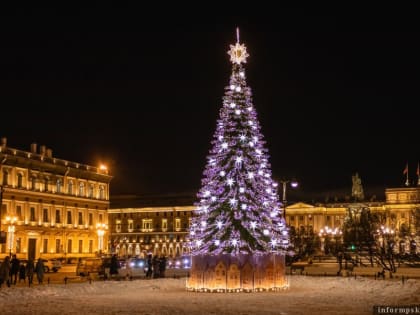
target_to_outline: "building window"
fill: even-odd
[[[43,222],[46,223],[48,222],[48,210],[49,209],[45,208],[43,210]]]
[[[152,231],[153,227],[152,223],[152,219],[144,219],[142,220],[142,224],[143,228],[141,228],[145,231]]]
[[[104,186],[100,185],[102,186],[99,186],[99,199],[105,199],[105,195]]]
[[[72,253],[72,240],[70,239],[68,240],[67,249],[67,253]]]
[[[162,231],[167,231],[167,219],[162,219]]]
[[[67,211],[67,224],[72,224],[72,215],[71,211]]]
[[[133,232],[133,220],[128,220],[128,232]]]
[[[99,223],[102,223],[103,219],[103,218],[102,214],[99,214]]]
[[[1,218],[4,219],[6,218],[7,210],[7,206],[6,204],[2,204],[1,207]]]
[[[32,190],[36,190],[36,183],[37,185],[36,181],[36,177],[33,176],[31,179],[31,188]]]
[[[56,253],[60,253],[61,249],[61,243],[60,239],[56,239],[55,246],[55,251]]]
[[[9,174],[7,170],[3,170],[3,185],[6,186],[8,185],[8,178]]]
[[[78,212],[78,225],[83,225],[83,214],[82,212]]]
[[[175,229],[176,231],[180,231],[181,229],[181,219],[177,219],[179,218],[175,219]]]
[[[330,216],[326,216],[326,220],[329,221],[330,221]]]
[[[290,216],[290,221],[294,221],[295,219],[295,217],[294,216]]]
[[[303,221],[304,219],[304,217],[303,216],[299,216],[299,221]]]
[[[57,179],[56,184],[56,191],[57,193],[61,193],[62,183],[60,179]]]
[[[405,219],[405,213],[401,213],[401,219]]]
[[[69,195],[73,194],[73,182],[70,180],[68,183],[68,194],[71,194]]]
[[[85,194],[85,187],[84,183],[80,183],[79,186],[79,196],[82,196],[82,198]]]
[[[23,186],[23,175],[20,173],[18,173],[17,178],[17,186],[18,188],[22,188]]]
[[[22,209],[20,205],[17,205],[16,208],[16,214],[19,221],[22,221],[23,220],[22,215]]]
[[[88,244],[89,248],[88,249],[90,254],[94,253],[93,252],[93,240],[89,240],[89,246]]]
[[[48,187],[49,181],[47,177],[45,180],[44,178],[44,191],[48,191],[49,190]]]
[[[94,196],[94,186],[92,183],[89,187],[89,198],[93,198]]]
[[[83,251],[83,240],[79,240],[78,245],[78,253],[82,253]]]
[[[88,221],[89,219],[88,225],[91,226],[93,225],[93,215],[94,214],[90,213],[89,214]]]
[[[16,252],[17,254],[21,253],[22,244],[22,240],[21,238],[17,238],[16,243]]]
[[[116,222],[116,232],[119,233],[121,232],[121,222],[122,221],[118,220]]]
[[[156,212],[156,216],[159,216],[159,212]]]
[[[56,223],[61,223],[61,211],[58,209],[56,209],[56,213],[55,220]]]
[[[43,239],[43,253],[48,253],[48,239]]]
[[[36,208],[32,207],[30,209],[30,221],[35,221],[36,217],[35,219],[35,209]]]

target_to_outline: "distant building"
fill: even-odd
[[[107,169],[68,161],[53,157],[51,149],[41,145],[38,152],[36,144],[31,144],[30,151],[24,151],[8,147],[6,138],[2,138],[0,149],[0,181],[1,197],[0,229],[6,236],[6,240],[0,246],[0,258],[15,252],[19,258],[26,259],[62,257],[84,257],[93,256],[100,251],[106,252],[108,244],[108,232],[106,231],[108,223],[109,193],[109,185],[112,178],[108,173]]]
[[[181,198],[177,196],[158,196],[146,198],[134,195],[114,196],[109,212],[109,231],[112,251],[116,253],[121,257],[138,256],[143,256],[147,253],[162,254],[169,256],[178,256],[189,252],[188,243],[188,230],[194,210],[193,198]],[[286,219],[288,226],[294,229],[296,233],[307,234],[313,233],[317,235],[328,227],[331,231],[341,230],[348,208],[363,206],[368,207],[373,212],[387,213],[387,225],[394,230],[399,242],[397,251],[408,252],[413,240],[417,240],[418,229],[420,222],[416,222],[416,210],[420,216],[420,187],[405,187],[403,188],[391,188],[385,189],[386,200],[380,201],[364,201],[352,202],[348,200],[311,204],[300,202],[289,205],[286,212]]]
[[[415,187],[393,188],[385,189],[385,201],[334,202],[324,203],[318,203],[314,205],[300,202],[287,206],[286,217],[287,224],[300,234],[320,233],[320,231],[329,228],[330,231],[339,230],[343,225],[348,208],[363,206],[368,207],[371,211],[386,214],[387,219],[386,226],[393,230],[398,240],[399,244],[397,251],[404,252],[410,251],[410,245],[418,243],[418,236],[420,232],[420,186]],[[417,252],[420,250],[417,245]]]
[[[111,246],[112,252],[117,254],[119,257],[144,256],[149,253],[163,255],[172,257],[176,257],[189,252],[188,245],[188,232],[194,207],[192,206],[193,202],[191,198],[186,199],[177,197],[157,196],[154,198],[146,198],[133,195],[129,196],[113,196],[111,207],[109,211],[109,226]]]

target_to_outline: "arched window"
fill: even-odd
[[[61,179],[57,179],[56,184],[56,191],[57,193],[61,193],[62,184]]]
[[[73,181],[70,180],[68,183],[68,194],[71,194],[69,195],[73,194]]]
[[[84,183],[80,183],[79,186],[79,196],[84,196],[85,194],[85,187]]]
[[[18,173],[17,176],[17,186],[18,188],[22,188],[23,186],[23,175],[20,173]]]

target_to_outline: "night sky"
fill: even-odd
[[[416,18],[409,17],[410,9],[361,14],[344,11],[337,13],[316,12],[311,9],[277,9],[269,15],[222,14],[216,18],[204,18],[205,9],[197,10],[204,15],[151,12],[126,8],[95,7],[66,11],[50,9],[35,9],[11,12],[1,30],[0,70],[1,136],[8,138],[8,146],[28,151],[32,142],[51,148],[55,157],[92,165],[102,162],[108,165],[114,178],[111,184],[111,194],[194,194],[198,191],[224,93],[232,69],[227,51],[235,41],[235,27],[241,28],[241,41],[248,47],[247,81],[253,92],[253,99],[267,144],[274,178],[296,178],[301,183],[299,199],[308,199],[316,193],[340,190],[351,192],[351,176],[358,171],[366,191],[388,187],[401,187],[404,181],[403,168],[409,163],[411,181],[416,180],[415,171],[420,156],[419,125],[419,29]]]

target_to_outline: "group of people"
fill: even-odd
[[[44,272],[44,265],[43,261],[40,257],[35,264],[33,259],[29,259],[26,264],[18,259],[14,253],[11,260],[9,256],[6,256],[4,260],[0,265],[0,289],[4,282],[9,288],[12,284],[16,285],[18,278],[20,283],[22,281],[26,283],[27,278],[29,286],[33,283],[33,277],[35,273],[39,284],[43,284]]]
[[[156,255],[152,257],[152,254],[149,254],[147,258],[147,263],[146,278],[164,278],[165,276],[166,264],[166,257],[162,255],[160,258],[158,255]]]

